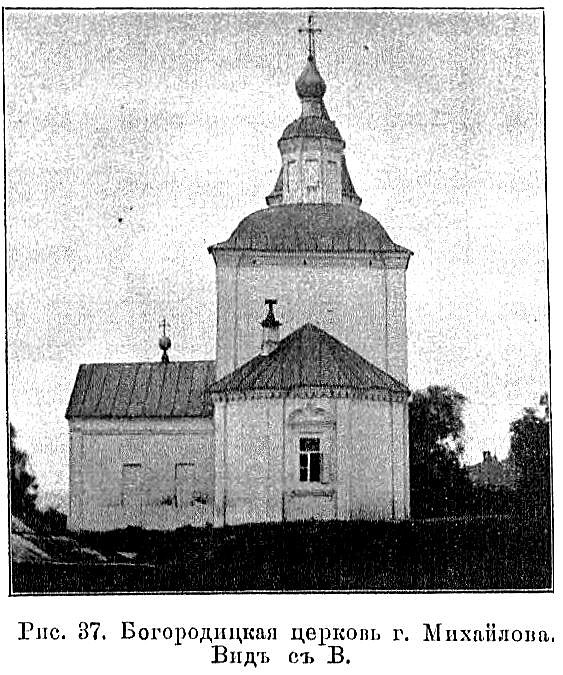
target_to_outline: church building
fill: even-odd
[[[310,24],[308,60],[295,85],[302,107],[300,116],[285,128],[278,143],[282,163],[274,189],[266,198],[267,207],[244,218],[227,240],[208,248],[216,267],[217,318],[216,361],[172,361],[167,357],[170,341],[164,333],[159,343],[164,353],[161,362],[81,364],[66,413],[70,434],[70,529],[103,530],[134,526],[152,529],[318,519],[400,520],[409,517],[409,483],[406,294],[406,270],[412,252],[394,243],[377,219],[364,212],[345,163],[345,143],[324,104],[326,85],[317,68]]]

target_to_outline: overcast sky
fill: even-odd
[[[67,427],[63,416],[79,363],[158,359],[158,325],[163,314],[169,319],[173,360],[215,357],[215,268],[206,246],[226,239],[242,217],[264,206],[281,166],[276,143],[285,125],[300,114],[293,82],[305,64],[306,51],[297,28],[305,23],[305,12],[134,11],[6,11],[5,24],[9,372],[9,411],[48,501],[67,491]],[[475,461],[486,448],[502,456],[508,451],[508,423],[548,387],[547,316],[543,128],[542,16],[539,11],[386,11],[315,13],[322,32],[317,45],[317,64],[327,83],[326,105],[346,141],[346,160],[363,208],[380,220],[394,241],[415,251],[408,272],[409,382],[412,388],[448,383],[467,396],[467,461]]]

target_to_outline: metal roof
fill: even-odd
[[[213,405],[208,392],[208,386],[215,380],[215,361],[189,361],[185,362],[104,363],[80,365],[66,414],[66,418],[124,418],[209,417],[213,415]]]
[[[319,72],[313,55],[309,55],[304,69],[297,79],[295,84],[297,93],[300,98],[315,98],[322,99],[326,91],[326,84]]]
[[[368,253],[395,252],[411,254],[407,249],[394,243],[383,227],[374,217],[354,206],[341,204],[290,204],[274,206],[252,213],[241,221],[228,240],[209,248],[210,252],[216,249],[288,252],[364,252]]]
[[[356,192],[350,177],[345,158],[343,155],[341,161],[342,170],[341,177],[342,187],[342,191],[343,197],[347,197],[353,200],[356,206],[360,206],[362,201]]]
[[[285,128],[279,141],[278,145],[284,141],[294,138],[326,138],[337,141],[343,142],[342,137],[335,123],[327,117],[309,116],[302,116],[293,121]]]
[[[210,391],[214,394],[245,393],[251,391],[265,391],[290,392],[302,389],[343,389],[366,393],[375,390],[383,390],[394,393],[408,395],[409,391],[405,385],[371,363],[338,340],[313,324],[307,323],[283,339],[272,353],[267,356],[257,356],[211,386]]]

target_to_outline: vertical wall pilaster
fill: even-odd
[[[392,485],[393,503],[393,519],[400,520],[404,518],[405,509],[404,500],[404,477],[405,473],[404,468],[404,427],[403,404],[398,402],[391,402],[392,428],[392,450],[391,454],[393,487]]]
[[[404,471],[403,475],[404,507],[404,517],[409,519],[410,515],[410,459],[409,436],[408,413],[408,402],[406,401],[402,404],[403,420],[403,463]]]
[[[218,379],[232,371],[235,367],[235,361],[236,343],[238,330],[237,325],[237,274],[238,266],[230,260],[227,262],[218,258],[216,268],[217,312],[216,361],[216,375]]]
[[[84,490],[85,488],[82,475],[83,471],[84,460],[83,451],[82,434],[74,429],[69,424],[69,511],[68,526],[69,530],[77,531],[84,528]]]
[[[215,447],[215,485],[213,511],[213,526],[218,527],[225,526],[225,511],[227,495],[226,490],[226,484],[227,478],[226,474],[227,432],[227,417],[226,404],[223,402],[215,402],[214,407]]]
[[[350,518],[351,501],[350,489],[351,491],[351,474],[350,455],[347,451],[350,446],[352,441],[351,437],[350,402],[348,399],[337,399],[336,404],[336,440],[335,444],[336,458],[336,482],[337,516],[337,520],[347,520]]]
[[[284,418],[283,403],[282,399],[271,399],[268,409],[268,432],[267,436],[269,444],[269,459],[268,486],[268,514],[269,520],[277,522],[282,520],[283,516],[284,464]]]
[[[386,308],[387,313],[386,324],[386,338],[387,372],[407,385],[408,377],[406,308],[406,278],[405,269],[390,267],[386,268],[386,287],[387,291]]]

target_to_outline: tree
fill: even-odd
[[[28,523],[35,520],[37,492],[37,481],[29,465],[29,459],[26,452],[17,447],[16,438],[17,434],[12,424],[10,422],[8,431],[9,435],[10,457],[10,495],[11,513]]]
[[[467,472],[460,466],[460,459],[464,449],[462,438],[464,429],[463,410],[466,399],[463,395],[450,387],[433,385],[425,389],[414,392],[409,403],[409,424],[411,479],[411,508],[414,516],[435,516],[456,513],[463,510],[471,488]]]
[[[549,514],[551,493],[550,481],[551,475],[550,440],[551,416],[550,404],[548,394],[544,393],[540,399],[538,407],[525,407],[523,416],[511,423],[510,428],[511,435],[509,456],[514,464],[518,478],[517,482],[519,494],[524,506],[528,512]]]

